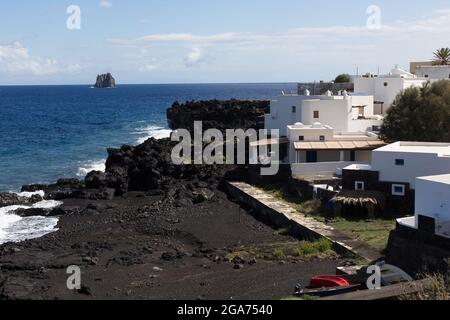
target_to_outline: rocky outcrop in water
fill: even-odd
[[[43,184],[38,184],[26,185],[22,186],[21,192],[29,192],[44,191],[47,195],[47,193],[51,193],[59,190],[68,189],[80,189],[85,187],[84,182],[80,181],[76,179],[59,179],[56,183],[47,185]]]
[[[40,190],[44,191],[45,193],[44,199],[49,200],[79,199],[98,200],[108,200],[114,197],[115,190],[100,186],[94,188],[92,185],[86,186],[84,182],[76,179],[60,179],[55,184],[45,185],[40,184],[32,185],[26,185],[22,187],[22,191],[32,192]]]
[[[236,129],[238,128],[246,130],[250,128],[259,129],[264,129],[264,115],[270,111],[270,101],[250,101],[230,100],[226,101],[212,100],[210,101],[193,101],[182,104],[175,102],[167,111],[167,116],[169,127],[173,130],[183,128],[193,132],[194,121],[202,121],[204,131],[213,128],[218,129],[223,132],[227,129]]]
[[[18,195],[14,193],[0,193],[0,207],[14,206],[17,205],[30,205],[39,202],[43,200],[41,196],[36,194],[31,196],[32,197],[23,197]]]
[[[116,86],[116,82],[114,78],[111,74],[112,73],[108,73],[106,74],[98,75],[97,78],[95,86],[97,88],[113,88]]]

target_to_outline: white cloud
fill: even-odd
[[[29,74],[37,76],[49,75],[61,73],[75,73],[81,70],[81,65],[75,64],[63,65],[54,59],[31,56],[28,48],[24,47],[20,42],[13,42],[15,43],[4,45],[0,45],[0,72],[11,74]]]
[[[394,23],[384,25],[378,30],[369,29],[365,25],[355,26],[341,26],[341,25],[322,27],[304,27],[291,29],[281,33],[270,33],[266,34],[256,33],[229,32],[210,35],[198,35],[186,33],[153,34],[131,39],[109,39],[110,42],[117,45],[127,47],[135,47],[150,46],[160,44],[187,44],[198,48],[216,45],[252,46],[255,45],[274,45],[290,43],[295,43],[295,41],[304,41],[303,45],[311,45],[318,41],[323,45],[327,43],[349,40],[378,37],[400,38],[406,35],[436,35],[447,34],[450,30],[450,10],[435,11],[431,16],[420,20],[404,21],[398,21]]]
[[[197,81],[294,81],[326,80],[334,78],[336,74],[344,72],[354,73],[358,67],[360,72],[388,72],[396,63],[405,68],[409,67],[409,61],[431,59],[433,51],[440,47],[449,46],[447,39],[450,32],[450,10],[440,10],[419,18],[411,18],[406,21],[392,21],[382,20],[383,24],[379,30],[368,29],[364,21],[359,25],[325,25],[318,27],[299,27],[277,32],[224,32],[208,34],[184,33],[149,34],[144,36],[107,40],[113,45],[127,54],[136,56],[140,66],[149,62],[148,57],[139,57],[139,52],[145,50],[157,60],[164,72],[155,72],[154,75],[172,77],[179,81],[190,79]],[[194,74],[183,66],[192,67],[207,59],[209,68],[201,68]]]
[[[203,52],[202,49],[198,48],[193,48],[184,59],[184,64],[185,62],[186,67],[192,67],[196,65],[200,62],[201,62],[203,56]]]
[[[158,69],[158,66],[154,64],[147,64],[145,65],[140,68],[139,69],[140,72],[150,72]]]
[[[103,0],[99,2],[99,7],[104,8],[110,8],[112,7],[112,3],[111,2],[106,0]]]

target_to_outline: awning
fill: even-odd
[[[255,142],[250,143],[250,146],[254,147],[257,146],[263,146],[280,144],[284,144],[289,142],[290,141],[286,138],[272,138],[270,139],[262,139]]]
[[[294,146],[295,150],[372,150],[386,145],[386,143],[382,141],[378,140],[355,140],[353,141],[334,141],[312,142],[294,142]]]

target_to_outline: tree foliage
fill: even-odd
[[[450,65],[450,48],[441,48],[434,52],[434,57],[433,64],[436,65]]]
[[[337,83],[347,83],[351,82],[351,76],[348,74],[342,74],[337,76],[334,82]]]
[[[405,141],[450,142],[450,81],[442,80],[431,84],[428,83],[421,88],[411,88],[407,89],[398,95],[393,105],[388,111],[381,129],[381,136],[386,142]]]

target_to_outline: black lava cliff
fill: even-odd
[[[264,129],[264,114],[270,112],[270,101],[249,101],[231,100],[225,101],[211,100],[209,101],[193,101],[182,104],[175,102],[167,111],[167,118],[169,126],[172,130],[183,128],[193,132],[194,121],[203,121],[203,130],[213,129],[214,128],[223,132],[227,129],[235,129],[239,128],[245,130],[252,128],[255,129]]]
[[[63,179],[52,185],[31,185],[22,187],[22,191],[31,191],[42,190],[46,191],[45,199],[61,200],[71,198],[96,200],[111,199],[115,196],[120,196],[130,191],[143,191],[152,194],[163,194],[170,198],[177,199],[185,203],[196,202],[210,197],[206,189],[214,190],[225,176],[230,177],[234,174],[236,167],[223,165],[174,165],[171,159],[172,147],[177,144],[167,139],[157,140],[152,138],[137,146],[124,145],[120,148],[114,148],[108,149],[108,158],[106,162],[106,172],[92,171],[86,177],[84,182],[72,179]],[[203,129],[216,128],[220,130],[240,128],[245,129],[261,127],[261,118],[269,107],[269,102],[263,101],[215,101],[191,102],[181,105],[176,102],[168,112],[168,119],[172,129],[186,128],[193,129],[193,120],[203,120]],[[5,199],[5,202],[15,200]]]

